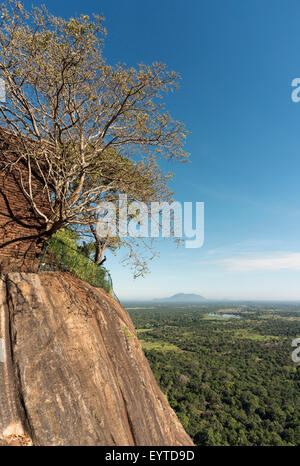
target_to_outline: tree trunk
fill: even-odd
[[[98,264],[101,262],[103,255],[106,249],[106,244],[101,242],[99,239],[100,238],[95,238],[95,263]]]

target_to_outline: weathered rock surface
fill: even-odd
[[[3,276],[0,281],[0,444],[51,445],[192,445],[192,441],[182,427],[158,386],[138,341],[131,319],[121,305],[103,291],[95,288],[67,274],[55,272],[44,272],[39,274],[13,273]]]

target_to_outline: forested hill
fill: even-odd
[[[178,293],[170,297],[162,298],[158,298],[154,300],[155,302],[176,303],[198,303],[206,300],[203,296],[196,294]]]

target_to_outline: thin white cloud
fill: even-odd
[[[217,261],[215,263],[219,264],[224,266],[230,270],[235,271],[276,271],[283,270],[300,271],[300,251],[295,253],[285,253],[272,255],[268,255],[257,257],[234,257]]]

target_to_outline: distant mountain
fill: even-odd
[[[157,302],[170,303],[197,303],[202,302],[206,299],[202,296],[197,294],[178,293],[170,297],[162,298],[157,298],[153,300]]]

